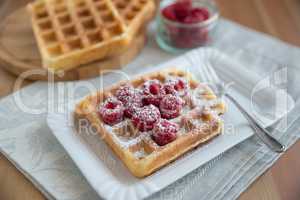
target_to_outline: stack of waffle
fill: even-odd
[[[134,38],[153,16],[155,11],[155,3],[151,0],[38,0],[28,5],[28,9],[31,16],[32,25],[42,58],[44,67],[53,72],[66,71],[91,62],[120,54],[129,49]]]

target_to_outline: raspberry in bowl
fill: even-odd
[[[168,51],[177,53],[191,49],[201,46],[205,46],[209,44],[212,40],[211,36],[212,36],[214,29],[219,17],[219,13],[215,5],[212,0],[163,0],[160,5],[160,11],[157,20],[157,34],[156,38],[158,43],[160,47]]]

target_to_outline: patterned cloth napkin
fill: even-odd
[[[91,200],[100,199],[88,184],[77,168],[62,147],[53,136],[46,123],[47,107],[47,99],[53,100],[53,97],[48,97],[48,88],[54,88],[59,94],[59,88],[66,83],[51,84],[42,82],[37,82],[12,95],[4,98],[0,101],[0,150],[16,167],[40,189],[47,198],[65,200]],[[278,159],[279,155],[273,153],[260,142],[255,136],[238,145],[159,192],[148,198],[151,199],[235,199],[260,175]],[[290,112],[287,119],[280,122],[276,129],[270,127],[276,137],[281,139],[283,143],[290,147],[299,137],[298,127],[293,122],[297,121],[300,108],[300,103],[297,101],[300,93],[299,82],[296,77],[300,72],[300,68],[296,65],[300,62],[300,49],[279,41],[266,35],[253,31],[223,19],[219,23],[215,36],[214,47],[236,59],[246,68],[264,77],[280,67],[287,67],[286,75],[289,81],[285,85],[296,102],[296,108]],[[125,71],[134,73],[142,71],[176,56],[159,50],[155,42],[153,27],[150,27],[149,41],[142,53],[135,61],[126,67]],[[20,110],[18,103],[24,103],[23,108],[38,109],[42,113],[27,113]],[[87,92],[79,89],[76,94],[82,97]],[[107,83],[117,81],[110,78]],[[100,80],[96,78],[89,81],[95,82]],[[288,124],[289,128],[284,128],[283,124]]]

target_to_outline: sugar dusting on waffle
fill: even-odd
[[[182,118],[189,115],[191,111],[196,111],[200,115],[203,113],[208,114],[212,114],[215,118],[219,119],[220,111],[215,107],[224,102],[218,98],[210,99],[206,99],[204,98],[209,88],[205,85],[200,85],[195,89],[188,88],[187,92],[184,93],[185,99],[188,99],[184,107],[182,108],[180,116],[169,120],[170,121],[180,125],[180,128],[177,135],[181,136],[187,133],[186,129],[182,124]],[[109,133],[113,136],[114,139],[122,148],[127,149],[138,144],[142,141],[151,140],[152,131],[141,132],[133,136],[131,134],[127,135],[117,135],[115,131],[117,129],[127,127],[130,122],[131,121],[127,119],[113,126],[105,125],[105,127]],[[147,154],[142,147],[137,151],[132,154],[137,158],[144,158]],[[200,118],[196,119],[192,119],[194,126],[201,127],[205,122]],[[176,77],[168,76],[167,83],[173,83],[179,78]],[[126,87],[129,87],[129,92],[134,94],[134,91],[139,91],[140,88],[136,88],[130,87],[127,84]],[[117,95],[124,95],[129,93],[123,90]],[[148,81],[140,87],[147,87],[150,82]],[[150,117],[155,114],[149,113],[141,113]],[[181,81],[188,82],[184,79],[180,78]],[[154,79],[153,82],[159,82],[159,80]],[[179,94],[183,95],[183,93]],[[128,99],[125,100],[128,101]]]

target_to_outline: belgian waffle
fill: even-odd
[[[152,18],[155,13],[155,4],[153,0],[112,0],[112,2],[115,7],[118,11],[123,21],[126,25],[131,35],[134,35],[143,25],[144,24]]]
[[[140,88],[144,81],[156,79],[163,83],[170,77],[178,77],[183,78],[188,81],[189,88],[189,92],[185,97],[187,102],[180,115],[170,121],[178,124],[180,128],[176,139],[168,144],[161,146],[154,141],[151,136],[151,131],[147,132],[139,132],[130,122],[130,120],[125,120],[117,124],[112,126],[105,124],[99,115],[99,106],[107,99],[112,97],[121,86],[128,82],[121,82],[107,89],[88,96],[78,104],[75,111],[76,121],[84,119],[87,119],[90,123],[97,131],[105,141],[125,164],[135,177],[144,177],[152,173],[182,155],[186,152],[215,137],[221,133],[223,123],[219,115],[223,114],[226,110],[225,104],[220,100],[218,100],[210,88],[203,84],[201,84],[192,79],[190,74],[179,70],[169,70],[165,71],[156,72],[144,75],[129,81],[135,88]]]
[[[110,0],[39,0],[28,5],[28,9],[31,15],[31,19],[33,28],[43,60],[43,66],[54,72],[61,70],[68,70],[87,63],[109,56],[118,54],[124,51],[130,46],[130,42],[136,32],[129,26],[125,23],[118,11]]]

